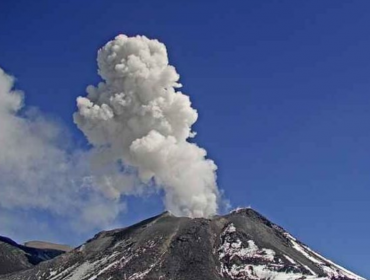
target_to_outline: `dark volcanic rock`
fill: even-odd
[[[9,273],[14,272],[20,271],[31,268],[36,265],[43,261],[51,259],[65,252],[63,251],[48,249],[42,249],[32,248],[18,244],[14,241],[6,237],[0,236],[0,275]]]
[[[157,216],[127,228],[101,232],[81,246],[52,260],[44,262],[28,270],[0,277],[3,280],[47,279],[58,280],[66,279],[73,280],[112,280],[117,279],[130,280],[141,279],[186,280],[257,279],[276,280],[311,280],[316,279],[337,280],[364,279],[338,266],[319,255],[293,237],[282,228],[272,223],[258,213],[251,209],[240,209],[223,216],[217,216],[212,219],[195,219],[175,217],[168,213]]]

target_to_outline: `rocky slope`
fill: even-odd
[[[223,216],[218,216],[211,219],[195,219],[175,217],[168,213],[157,216],[127,228],[103,232],[98,234],[81,246],[52,260],[44,262],[28,270],[12,274],[0,276],[1,280],[10,280],[41,279],[58,280],[67,279],[71,280],[120,279],[133,280],[137,279],[212,280],[230,279],[307,280],[319,279],[324,280],[360,280],[364,279],[333,263],[316,253],[293,237],[282,228],[272,223],[258,213],[251,209],[240,209]]]

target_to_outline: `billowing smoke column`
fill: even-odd
[[[206,151],[187,140],[195,135],[191,130],[191,126],[196,122],[198,115],[196,110],[191,107],[191,103],[188,96],[175,89],[182,87],[178,82],[179,76],[174,67],[168,64],[168,58],[165,45],[155,40],[151,40],[143,36],[131,37],[120,35],[113,40],[107,43],[98,53],[99,74],[104,81],[99,83],[97,87],[87,86],[87,97],[79,97],[77,101],[78,111],[74,115],[75,122],[98,152],[96,158],[100,165],[120,163],[125,167],[136,167],[140,180],[149,186],[153,185],[164,190],[166,208],[176,215],[195,217],[209,216],[216,213],[219,194],[216,182],[216,166],[212,160],[206,159]],[[118,197],[124,193],[121,186],[112,186]]]

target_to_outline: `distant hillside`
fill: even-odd
[[[71,251],[74,248],[67,245],[57,244],[48,242],[38,241],[29,241],[24,243],[24,246],[32,248],[41,249],[49,249],[67,252]]]
[[[17,243],[11,239],[6,237],[0,236],[0,275],[15,272],[20,271],[31,268],[36,265],[46,260],[49,260],[66,252],[62,250],[51,248],[34,248],[22,245]]]

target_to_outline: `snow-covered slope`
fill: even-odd
[[[167,213],[152,218],[130,227],[100,233],[79,247],[50,261],[44,262],[29,270],[0,277],[1,280],[47,279],[52,280],[84,280],[115,279],[132,280],[136,279],[211,280],[232,279],[301,280],[305,279],[310,280],[316,279],[325,280],[364,280],[360,277],[324,258],[293,237],[282,228],[272,223],[252,209],[239,209],[224,216],[218,216],[211,219],[192,219],[175,217]]]
[[[282,240],[287,243],[288,247],[293,248],[299,254],[311,262],[311,265],[298,259],[297,256],[293,256],[288,251],[280,250],[274,250],[266,248],[259,248],[252,239],[242,242],[238,235],[238,231],[232,222],[226,228],[221,235],[222,243],[219,249],[222,275],[227,274],[233,279],[308,279],[365,279],[357,275],[328,260],[315,252],[288,233],[283,228],[271,223],[271,227],[281,234]],[[239,209],[235,213],[246,211],[243,209]],[[266,220],[265,222],[270,223]]]

